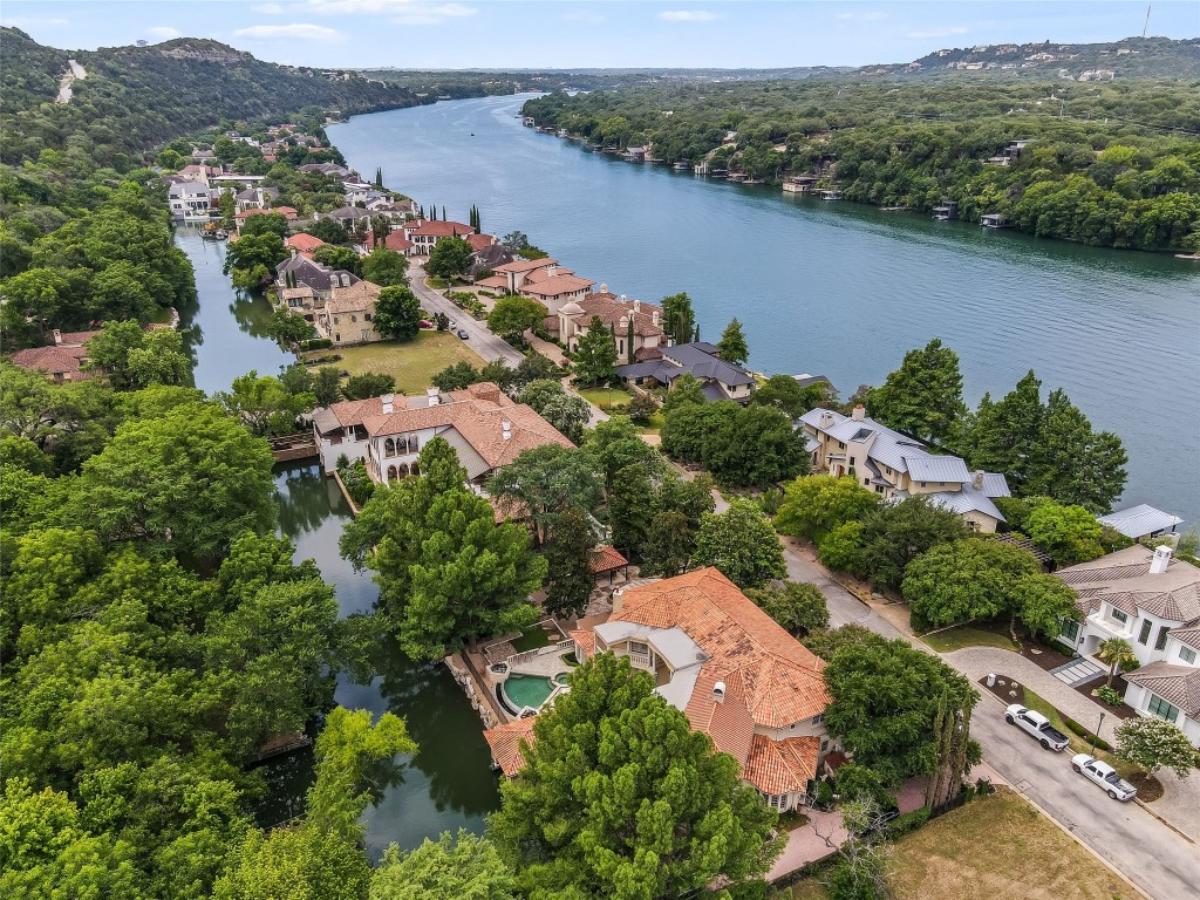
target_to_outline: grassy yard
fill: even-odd
[[[597,387],[577,389],[578,393],[592,404],[605,411],[614,405],[624,405],[628,403],[631,396],[629,392],[620,388],[611,388]]]
[[[546,630],[538,623],[526,629],[520,636],[511,642],[516,651],[523,652],[540,648],[549,645],[550,637]]]
[[[1045,715],[1052,725],[1065,735],[1069,741],[1069,747],[1062,752],[1066,754],[1085,753],[1090,754],[1112,766],[1122,777],[1127,779],[1132,775],[1142,771],[1138,766],[1100,749],[1093,750],[1088,741],[1074,733],[1066,724],[1058,710],[1047,701],[1027,687],[1023,687],[1025,705]],[[1080,722],[1088,731],[1094,731],[1097,723]]]
[[[313,351],[312,356],[334,353],[341,355],[341,360],[333,364],[353,375],[369,372],[389,374],[395,378],[397,393],[412,395],[421,393],[430,385],[432,376],[446,367],[463,360],[480,368],[485,363],[465,342],[446,332],[422,330],[415,341],[407,342],[385,341],[331,350]]]
[[[1016,652],[1018,648],[1007,634],[965,625],[921,636],[922,640],[939,653],[949,652],[970,646],[987,646],[996,647]]]
[[[1119,878],[1019,796],[1002,787],[993,795],[975,800],[935,820],[896,843],[888,882],[896,898],[938,898],[987,897],[991,900],[1023,900],[1027,898],[1053,898],[1057,900],[1100,900],[1104,898],[1132,898],[1138,896]],[[827,895],[814,877],[777,896],[794,900],[816,900]]]

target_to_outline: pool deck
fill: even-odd
[[[516,664],[510,664],[510,670],[512,675],[527,675],[538,676],[552,679],[555,675],[570,671],[571,667],[563,660],[563,656],[571,650],[564,648],[558,653],[548,653],[542,654]]]

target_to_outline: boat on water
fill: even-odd
[[[227,232],[222,229],[216,227],[214,223],[207,223],[202,230],[202,238],[208,240],[226,240],[228,236]]]
[[[828,201],[835,201],[843,199],[842,192],[840,189],[827,189],[819,192],[823,200]]]

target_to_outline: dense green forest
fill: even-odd
[[[852,78],[638,86],[571,96],[561,91],[527,102],[523,110],[538,122],[608,146],[650,145],[653,157],[667,163],[683,160],[746,173],[748,177],[776,182],[790,174],[818,174],[822,184],[840,186],[847,200],[927,210],[948,198],[958,202],[961,217],[976,221],[982,213],[1003,213],[1014,227],[1039,235],[1100,245],[1155,250],[1200,249],[1200,91],[1195,83],[1165,80],[1094,83],[954,78],[866,80]],[[1016,139],[1032,142],[1007,166],[987,163]]]
[[[316,69],[285,67],[257,60],[251,55],[211,40],[181,38],[146,47],[127,46],[69,53],[41,46],[16,28],[0,28],[0,52],[4,57],[0,127],[5,137],[1,160],[11,163],[34,158],[44,149],[62,149],[75,142],[85,146],[95,163],[122,168],[148,148],[228,119],[252,120],[269,116],[279,118],[313,106],[346,114],[432,102],[437,97],[413,79],[408,85],[385,84],[360,77],[332,79]],[[65,71],[67,57],[77,60],[87,71],[86,79],[75,81],[73,98],[66,104],[54,104],[58,77]]]

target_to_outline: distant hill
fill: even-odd
[[[148,46],[129,46],[70,52],[44,47],[16,28],[0,28],[0,54],[3,58],[0,107],[0,130],[5,136],[0,159],[10,163],[34,157],[44,148],[63,149],[74,140],[85,141],[90,155],[102,164],[119,164],[149,147],[227,120],[244,120],[287,115],[308,107],[339,110],[343,115],[433,101],[405,85],[386,84],[349,73],[274,65],[210,39],[182,38]],[[72,98],[68,104],[54,104],[59,76],[66,71],[68,58],[76,60],[87,70],[87,79],[75,81]]]
[[[1147,78],[1200,79],[1200,38],[1178,40],[1153,37],[1149,38],[1127,38],[1116,42],[1088,44],[1033,43],[1019,44],[1012,43],[938,50],[911,63],[860,67],[855,74],[864,76],[929,75],[954,74],[1045,78],[1052,77],[1080,81],[1102,81]]]

